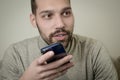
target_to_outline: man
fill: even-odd
[[[70,0],[31,0],[32,12],[31,16],[30,14],[30,19],[33,26],[38,28],[40,35],[41,36],[29,39],[28,39],[12,45],[8,49],[4,55],[4,57],[2,62],[1,75],[2,80],[117,80],[117,75],[114,67],[104,47],[98,41],[88,38],[73,34],[74,18],[71,7],[70,2]],[[56,61],[49,63],[45,62],[54,56],[54,52],[52,51],[47,52],[43,55],[41,54],[40,49],[48,45],[56,42],[60,42],[64,47],[68,55],[65,57]],[[67,62],[70,61],[69,63]]]
[[[120,56],[115,60],[114,58],[113,60],[118,73],[118,76],[119,80],[120,80]]]

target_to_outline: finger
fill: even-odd
[[[72,55],[69,55],[59,60],[53,62],[43,66],[45,67],[43,68],[47,68],[47,70],[49,70],[57,68],[68,62],[72,59]]]
[[[62,66],[61,65],[58,69],[57,67],[57,71],[61,72],[62,71],[66,70],[74,66],[75,65],[71,62],[66,64]]]
[[[41,75],[42,78],[45,78],[51,76],[51,75],[59,73],[64,71],[67,70],[73,66],[73,63],[68,63],[56,69],[51,70],[42,72]]]
[[[60,72],[52,75],[44,79],[47,80],[54,80],[54,79],[59,77],[63,75],[68,71],[67,70]]]
[[[54,52],[52,51],[48,51],[48,52],[41,56],[40,57],[39,59],[38,57],[38,64],[40,65],[45,63],[46,65],[46,61],[54,56]]]

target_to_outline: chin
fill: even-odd
[[[66,39],[62,40],[57,40],[53,38],[50,40],[50,43],[54,43],[59,42],[64,46],[64,49],[66,47],[69,41],[68,36]]]

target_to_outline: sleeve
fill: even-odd
[[[0,80],[18,80],[20,75],[17,62],[17,57],[15,49],[11,46],[11,47],[8,48],[4,54],[2,61],[0,72],[0,77],[1,79]]]
[[[94,49],[93,52],[94,53],[93,56],[93,68],[94,76],[94,80],[118,80],[118,78],[116,70],[110,57],[106,49],[101,43],[97,43],[97,44]]]

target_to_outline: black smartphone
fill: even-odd
[[[48,60],[47,59],[47,63],[49,63],[57,60],[62,58],[67,55],[65,50],[62,44],[58,42],[59,43],[54,43],[45,47],[41,49],[41,53],[44,54],[49,51],[53,51],[55,54],[53,57]]]

